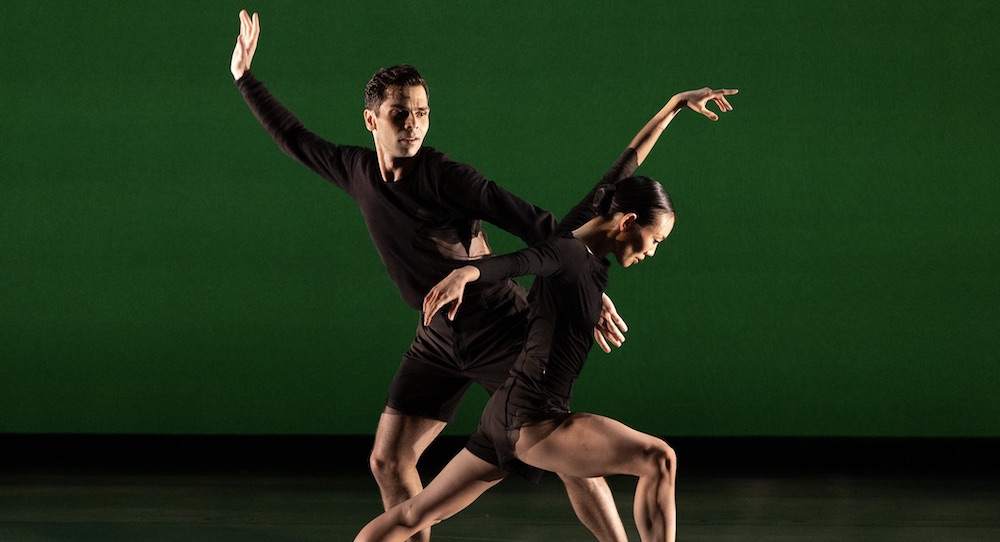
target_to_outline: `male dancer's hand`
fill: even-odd
[[[231,72],[235,80],[239,80],[246,71],[250,69],[252,59],[256,50],[260,29],[258,14],[254,13],[251,17],[246,10],[242,10],[239,14],[241,25],[240,33],[237,39],[233,54],[231,61]]]
[[[606,353],[610,353],[611,349],[609,343],[620,348],[625,340],[624,332],[628,331],[627,325],[618,313],[613,302],[606,294],[602,294],[602,308],[598,322],[594,329],[594,336],[595,340],[601,349]]]

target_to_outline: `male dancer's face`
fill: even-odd
[[[426,91],[421,85],[404,87],[392,86],[387,89],[386,98],[380,106],[377,114],[369,110],[365,110],[366,127],[373,133],[376,147],[388,158],[408,158],[416,155],[429,128],[429,116],[430,112]]]

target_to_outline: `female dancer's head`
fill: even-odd
[[[671,232],[675,221],[675,213],[672,200],[660,183],[650,178],[642,176],[633,176],[618,182],[614,188],[597,194],[594,202],[600,215],[604,218],[610,229],[609,233],[613,241],[609,248],[622,267],[627,267],[655,254],[656,248]]]

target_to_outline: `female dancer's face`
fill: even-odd
[[[619,264],[623,267],[628,267],[654,255],[657,247],[671,232],[675,221],[675,215],[671,213],[661,213],[658,221],[646,226],[640,226],[633,221],[630,227],[616,238],[615,254]]]

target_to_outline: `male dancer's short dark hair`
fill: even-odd
[[[413,66],[406,64],[402,64],[383,68],[375,73],[367,84],[365,90],[365,108],[377,113],[381,104],[385,101],[388,88],[394,86],[406,87],[419,85],[423,87],[429,98],[429,91],[423,78]]]

